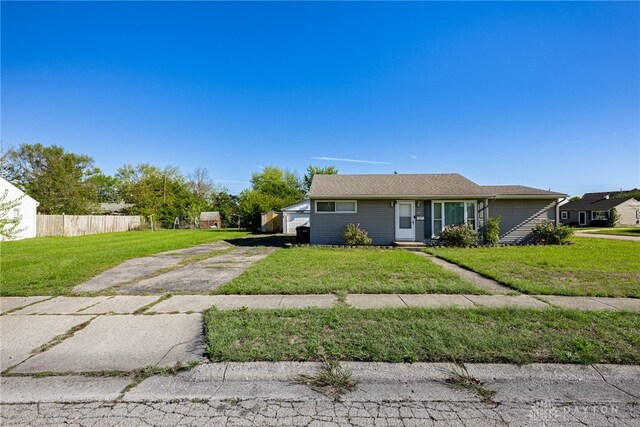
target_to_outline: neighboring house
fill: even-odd
[[[201,229],[217,228],[222,228],[221,220],[221,216],[219,212],[215,211],[211,212],[201,212],[199,220],[199,224]]]
[[[299,226],[309,226],[310,220],[310,200],[305,200],[296,204],[286,207],[282,209],[282,225],[284,234],[296,234],[296,228]]]
[[[99,203],[99,214],[110,215],[124,215],[127,210],[135,205],[128,203],[121,202],[117,203]]]
[[[627,194],[633,193],[637,194],[640,190],[632,189],[634,190],[591,193],[587,193],[579,200],[566,203],[560,207],[560,219],[561,223],[582,226],[602,226],[607,224],[611,214],[611,210],[615,208],[620,217],[620,219],[617,225],[632,226],[640,226],[640,201]]]
[[[20,224],[18,228],[18,232],[14,239],[15,240],[27,238],[36,237],[36,231],[37,227],[36,220],[36,211],[39,203],[11,183],[0,177],[0,195],[8,194],[4,200],[5,202],[15,200],[23,196],[20,202],[20,204],[7,213],[9,218],[13,218],[20,217]]]
[[[500,243],[521,243],[527,241],[532,228],[541,221],[545,219],[557,222],[557,207],[566,194],[517,185],[499,186],[481,186],[458,174],[391,174],[387,175],[315,175],[309,193],[311,234],[310,239],[312,244],[341,244],[344,226],[350,223],[359,224],[368,232],[375,245],[389,245],[396,241],[413,241],[420,242],[438,238],[445,225],[468,224],[480,232],[488,218],[500,216]]]

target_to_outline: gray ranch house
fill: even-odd
[[[310,204],[310,244],[343,244],[342,232],[346,224],[358,224],[369,233],[374,245],[389,245],[395,242],[423,242],[438,239],[441,231],[447,225],[468,224],[480,232],[488,218],[501,216],[500,243],[522,243],[528,240],[531,230],[536,224],[545,219],[558,223],[558,205],[566,198],[566,194],[517,185],[499,185],[481,186],[456,173],[448,174],[376,174],[354,175],[315,175],[309,192]]]
[[[560,208],[560,220],[563,224],[582,226],[602,226],[607,225],[613,209],[616,209],[619,216],[619,220],[617,225],[626,226],[640,226],[640,200],[635,199],[633,195],[638,194],[640,190],[636,189],[628,190],[592,193],[585,193],[581,199],[564,204]]]

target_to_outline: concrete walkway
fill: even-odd
[[[91,425],[263,425],[364,426],[372,425],[423,426],[517,426],[561,426],[565,425],[636,426],[640,423],[639,389],[640,367],[612,365],[577,366],[573,365],[535,365],[466,364],[457,366],[441,363],[400,364],[343,362],[342,367],[351,372],[357,388],[334,400],[316,390],[294,381],[299,374],[314,375],[319,367],[317,363],[256,363],[204,364],[173,376],[154,375],[137,384],[131,378],[70,376],[56,377],[4,377],[0,379],[3,392],[0,396],[0,425],[62,424]],[[470,388],[457,386],[449,382],[454,371],[479,384],[491,396],[483,398]]]
[[[213,306],[223,310],[244,308],[262,309],[320,307],[330,308],[340,303],[334,294],[319,295],[210,295],[141,296],[28,298],[16,297],[0,297],[0,305],[4,311],[0,319],[2,342],[0,349],[0,370],[12,373],[112,371],[129,371],[150,366],[165,367],[202,360],[204,352],[203,321],[201,312]],[[591,310],[630,310],[640,312],[640,299],[512,295],[381,294],[348,294],[344,303],[359,309],[390,307],[421,307],[426,308],[449,307],[469,308],[478,307],[515,307],[544,309],[552,306]]]
[[[418,255],[426,257],[435,264],[447,270],[454,272],[463,279],[468,281],[493,294],[508,294],[519,293],[519,292],[500,283],[492,279],[483,276],[475,272],[466,269],[456,264],[423,252],[413,252]]]
[[[340,302],[335,294],[322,294],[320,295],[204,295],[81,297],[31,297],[35,300],[18,297],[0,297],[0,306],[6,316],[49,315],[105,315],[124,314],[185,313],[200,312],[214,305],[223,310],[243,308],[260,309],[322,307],[330,308]],[[345,303],[355,308],[402,307],[422,307],[426,308],[447,307],[469,308],[474,306],[540,308],[552,306],[575,309],[594,310],[623,310],[640,311],[640,299],[634,298],[585,297],[542,295],[482,295],[460,294],[347,294]]]

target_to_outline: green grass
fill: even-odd
[[[367,293],[483,293],[482,289],[435,265],[424,257],[401,250],[370,248],[323,248],[303,247],[276,251],[261,262],[255,264],[234,280],[218,289],[217,293],[234,294],[318,294],[336,292]]]
[[[429,248],[428,252],[477,272],[528,294],[571,295],[621,297],[640,297],[640,243],[636,242],[576,237],[573,245],[551,246],[518,246],[479,248]]]
[[[640,227],[634,227],[624,228],[620,228],[600,229],[598,231],[590,232],[588,233],[597,234],[614,235],[631,236],[640,237]]]
[[[327,361],[435,362],[550,363],[607,363],[640,364],[640,314],[625,312],[603,312],[556,309],[480,308],[468,309],[452,308],[432,309],[410,308],[378,309],[337,308],[220,311],[214,308],[205,313],[208,355],[212,361]]]
[[[83,282],[103,271],[115,266],[128,259],[154,254],[159,252],[183,248],[204,243],[242,236],[247,233],[225,231],[199,230],[160,230],[154,231],[137,231],[117,233],[110,233],[73,237],[52,237],[28,239],[1,243],[0,252],[1,262],[0,266],[1,278],[0,296],[59,295],[68,294],[74,286]]]

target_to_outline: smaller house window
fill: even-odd
[[[316,201],[316,212],[321,213],[355,213],[357,206],[356,201]]]
[[[591,214],[591,220],[608,220],[609,218],[609,212],[607,211],[592,211]]]
[[[14,210],[13,208],[13,218],[19,218],[20,216],[20,212],[19,208],[15,208]]]
[[[561,219],[565,220],[568,219],[568,212],[566,211],[562,211],[561,214]]]

